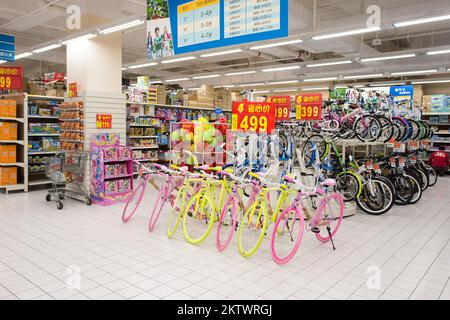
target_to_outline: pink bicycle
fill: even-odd
[[[273,230],[271,242],[272,258],[278,264],[285,264],[292,260],[299,248],[303,237],[304,230],[308,229],[315,234],[317,239],[322,242],[326,242],[331,241],[334,250],[336,249],[334,244],[333,239],[339,228],[343,219],[344,207],[343,197],[338,193],[328,193],[328,189],[334,186],[337,183],[331,179],[327,179],[318,186],[309,191],[304,187],[299,188],[295,198],[291,203],[279,216],[276,222]],[[310,214],[308,209],[303,203],[301,199],[305,197],[317,197],[320,199],[314,215]],[[295,183],[295,180],[287,176],[283,179],[290,183]],[[305,227],[305,217],[307,222]]]

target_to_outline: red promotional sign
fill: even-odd
[[[233,105],[232,126],[232,130],[252,131],[258,133],[271,133],[275,128],[275,112],[276,106],[274,103],[266,102],[255,102],[244,101],[240,102],[234,102]]]
[[[77,97],[78,95],[78,86],[76,82],[74,83],[70,83],[68,86],[68,91],[69,97]]]
[[[322,94],[305,94],[301,95],[296,95],[296,116],[297,120],[320,120],[322,117]]]
[[[57,72],[53,72],[44,75],[44,81],[45,83],[58,82],[56,81],[63,82],[65,79],[65,73]]]
[[[112,115],[110,114],[97,114],[96,117],[96,125],[98,129],[111,129],[112,127]]]
[[[276,104],[276,110],[275,114],[277,122],[278,121],[283,121],[290,120],[291,110],[291,97],[289,96],[271,96],[267,97],[267,102],[271,102]]]
[[[22,89],[23,76],[22,67],[9,67],[5,66],[5,67],[0,66],[0,89],[3,90],[14,90],[21,91]]]

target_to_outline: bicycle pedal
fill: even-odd
[[[312,227],[311,229],[311,233],[312,232],[316,234],[319,234],[320,233],[320,229],[317,227]]]

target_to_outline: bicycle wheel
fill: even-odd
[[[322,160],[324,156],[328,153],[329,149],[329,146],[321,135],[314,135],[310,137],[309,137],[305,143],[302,149],[302,156],[304,160],[306,167],[311,167],[315,160],[315,151],[313,151],[314,147],[317,148],[318,153],[321,160]]]
[[[335,236],[342,222],[345,207],[343,199],[341,195],[337,193],[333,193],[322,200],[316,212],[314,219],[314,226],[319,227],[320,232],[315,234],[317,239],[322,242],[326,242],[330,241],[331,237]]]
[[[175,198],[174,202],[169,218],[167,230],[168,237],[169,239],[173,237],[179,225],[181,218],[183,211],[184,213],[186,202],[186,193],[187,195],[186,187],[182,187],[178,192],[177,196]]]
[[[354,200],[359,197],[362,191],[362,184],[361,180],[357,175],[357,174],[351,171],[343,171],[337,176],[336,181],[336,190],[340,192],[344,199],[344,202],[349,202]]]
[[[212,230],[214,222],[216,218],[214,200],[210,196],[206,194],[206,191],[201,191],[190,199],[185,208],[182,219],[183,223],[183,233],[187,242],[194,245],[198,245],[205,241]]]
[[[288,207],[281,213],[276,222],[272,234],[271,245],[272,257],[275,262],[280,265],[285,264],[292,260],[299,248],[302,240],[304,229],[304,220],[298,207]]]
[[[167,186],[163,186],[158,193],[156,202],[151,213],[148,226],[148,231],[151,232],[153,231],[155,226],[162,211],[168,199],[167,200],[165,196],[167,192]]]
[[[407,176],[399,175],[401,176],[397,176],[393,177],[396,191],[396,197],[395,204],[400,205],[405,205],[409,204],[413,196],[414,188],[412,181],[411,181],[405,177]]]
[[[413,186],[413,194],[409,204],[414,204],[418,202],[421,198],[423,193],[422,192],[421,186],[419,182],[412,176],[408,174],[406,176],[411,182]]]
[[[128,200],[122,214],[122,220],[125,224],[126,223],[133,217],[137,210],[141,202],[146,188],[146,184],[145,182],[141,182],[133,192],[129,199]]]
[[[232,238],[236,228],[237,223],[237,219],[239,206],[237,200],[234,196],[230,196],[227,200],[221,212],[219,219],[217,232],[216,239],[216,243],[217,249],[221,252],[225,250],[228,246]]]
[[[430,181],[429,184],[430,187],[434,186],[437,182],[438,178],[438,176],[435,171],[432,167],[426,164],[424,164],[425,171],[426,169],[427,171],[430,179],[428,180]]]
[[[363,191],[360,197],[356,198],[356,202],[359,208],[365,212],[371,215],[379,215],[383,214],[387,212],[391,209],[394,204],[394,200],[395,200],[393,191],[387,183],[381,179],[377,177],[373,177],[363,186]]]
[[[244,257],[249,257],[253,255],[257,251],[261,244],[264,238],[267,229],[268,221],[268,214],[267,207],[262,203],[261,199],[258,198],[247,211],[243,219],[239,224],[238,233],[238,243],[239,253]]]
[[[378,118],[381,124],[381,134],[379,140],[384,143],[388,142],[393,136],[394,134],[394,126],[393,124],[387,117],[383,116],[378,116]]]
[[[380,137],[381,133],[381,124],[379,120],[375,116],[369,115],[365,115],[357,119],[354,124],[354,131],[356,132],[356,136],[360,141],[365,142],[371,142],[375,141]]]

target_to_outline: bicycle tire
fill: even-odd
[[[170,239],[174,236],[177,229],[181,220],[181,217],[185,209],[187,192],[186,187],[182,187],[178,192],[176,197],[175,198],[173,206],[170,214],[169,217],[167,229],[167,234],[169,239]]]
[[[244,257],[249,257],[255,254],[262,242],[264,238],[267,229],[268,221],[268,214],[267,207],[261,203],[261,199],[257,199],[247,211],[242,220],[239,224],[238,233],[238,243],[239,253]],[[255,217],[261,227],[259,233],[257,240],[250,248],[245,248],[243,242],[244,241],[243,237],[244,237],[243,233],[245,228],[249,228]],[[255,216],[256,206],[259,206],[260,212]],[[260,221],[262,217],[262,222]]]
[[[215,214],[215,206],[214,201],[204,190],[198,193],[191,198],[187,204],[184,211],[182,215],[182,219],[183,233],[186,241],[193,245],[198,245],[205,241],[211,232],[213,227],[214,222],[216,219]],[[202,231],[198,237],[198,235],[192,236],[192,230],[191,221],[195,220],[199,221],[200,223],[196,222],[196,226],[200,226],[198,229]],[[202,227],[203,222],[204,218],[206,228]],[[189,211],[192,207],[194,210],[193,214]],[[204,206],[209,205],[209,210]],[[198,208],[202,211],[197,212]],[[188,225],[188,220],[189,222],[189,228]]]
[[[129,222],[136,212],[142,200],[146,187],[146,182],[141,182],[143,183],[139,183],[138,187],[134,190],[132,194],[128,200],[124,208],[122,215],[122,221],[125,223]],[[132,200],[137,201],[133,204],[132,205]],[[131,210],[127,215],[127,209]]]
[[[317,210],[315,215],[315,219],[320,220],[316,223],[320,226],[322,223],[321,218],[327,215],[323,213],[326,211],[327,206],[332,199],[336,200],[339,207],[338,212],[339,210],[339,215],[337,219],[337,223],[332,230],[330,230],[331,237],[334,237],[338,231],[341,225],[345,208],[344,200],[342,196],[338,193],[334,193],[322,199]],[[320,233],[316,233],[316,237],[319,241],[323,243],[327,242],[331,240],[330,236],[327,231],[324,237]],[[326,218],[327,221],[331,221],[331,218]],[[336,218],[333,217],[332,221],[336,221]]]
[[[229,245],[234,234],[237,223],[237,214],[239,206],[237,200],[232,196],[230,196],[225,203],[224,207],[222,209],[219,219],[218,223],[218,227],[216,237],[216,246],[219,252],[224,251]],[[223,228],[224,223],[225,225],[225,218],[229,213],[228,209],[231,204],[231,222],[229,234],[225,238],[223,242],[221,238]]]
[[[378,177],[371,177],[375,184],[381,185],[375,192],[377,196],[381,197],[383,203],[375,207],[371,195],[367,193],[367,188],[364,188],[361,196],[356,199],[356,202],[359,208],[365,212],[370,215],[381,215],[386,213],[391,210],[394,204],[395,199],[395,195],[389,184],[387,184],[385,180]],[[364,201],[360,198],[364,198],[367,200]],[[385,193],[389,193],[388,195]]]

